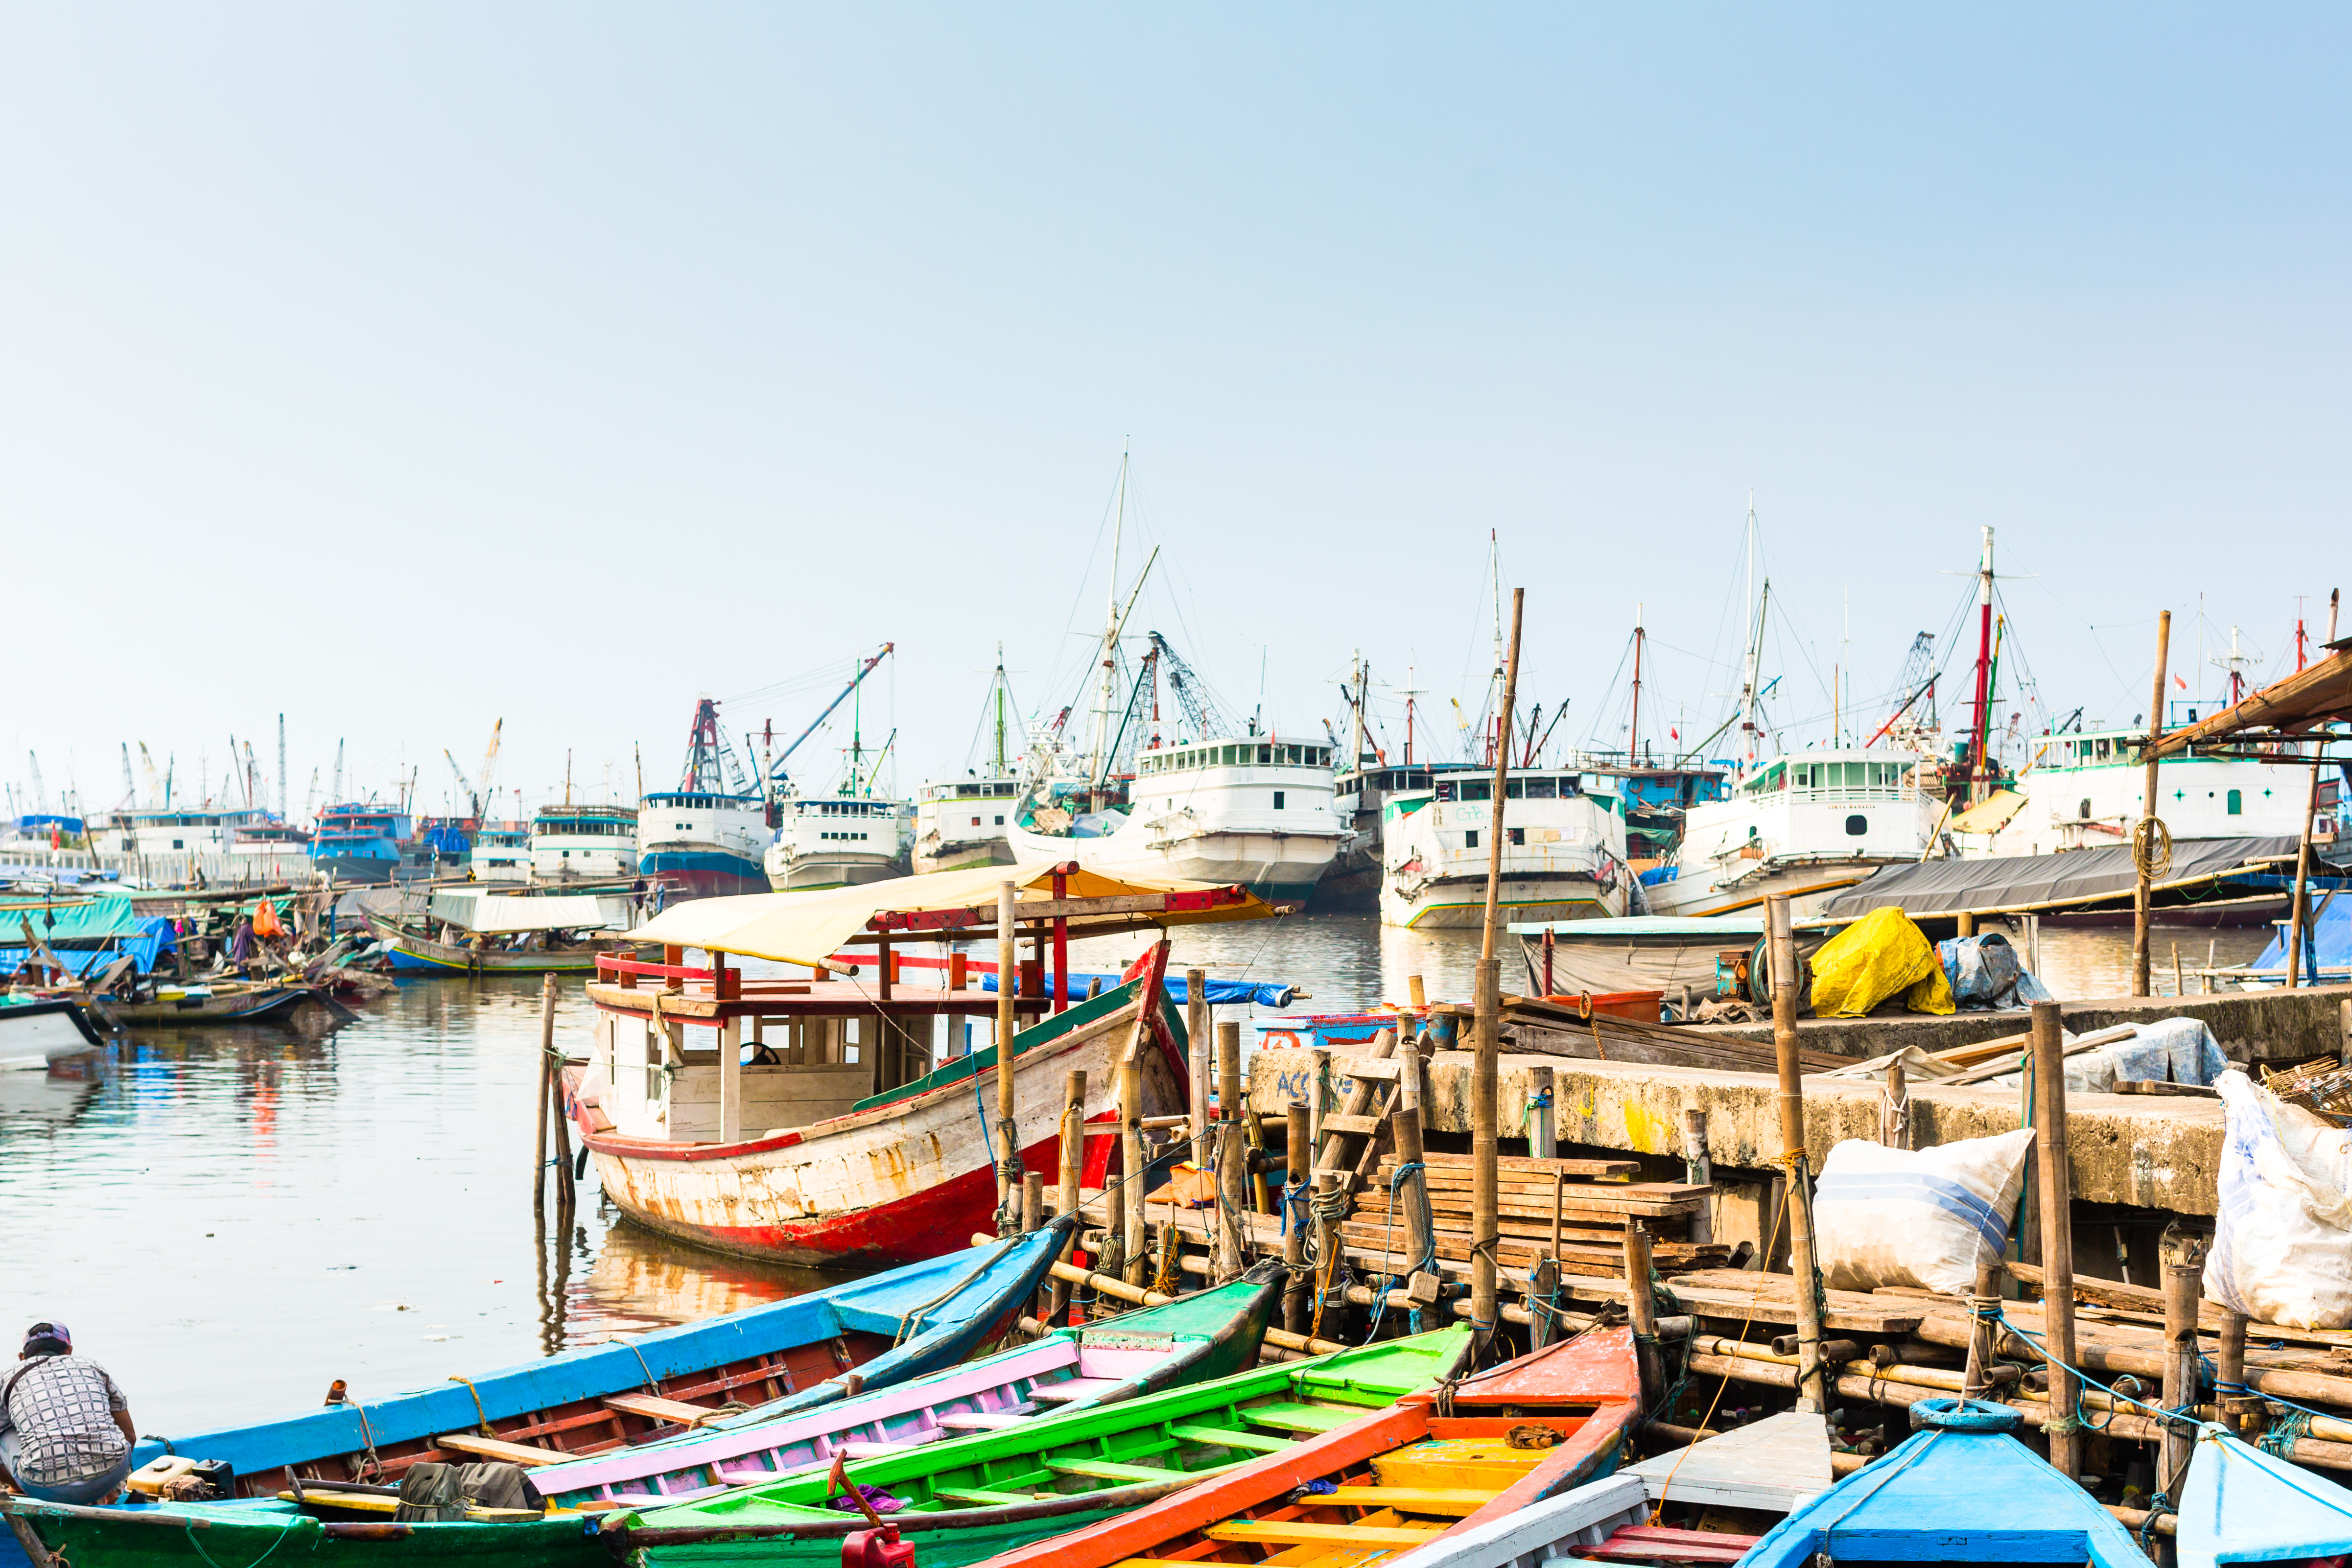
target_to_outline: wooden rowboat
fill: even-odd
[[[2128,1531],[2080,1486],[2053,1468],[2011,1435],[2022,1423],[2019,1413],[2006,1406],[1960,1399],[1930,1399],[1910,1406],[1914,1434],[1883,1457],[1799,1507],[1739,1559],[1741,1568],[1798,1568],[1820,1561],[1943,1563],[2088,1563],[2101,1568],[2147,1568],[2147,1560]]]
[[[1060,1329],[1032,1343],[929,1375],[782,1418],[746,1416],[715,1419],[681,1437],[532,1469],[531,1487],[554,1508],[614,1504],[648,1507],[692,1501],[742,1485],[760,1484],[839,1455],[862,1460],[972,1432],[1002,1430],[1243,1372],[1255,1365],[1267,1322],[1287,1276],[1280,1264],[1269,1262],[1231,1283],[1084,1327]]]
[[[1354,1423],[1123,1515],[991,1559],[986,1568],[1158,1568],[1161,1564],[1304,1562],[1307,1550],[1319,1544],[1347,1552],[1345,1568],[1362,1568],[1432,1544],[1454,1531],[1514,1517],[1538,1502],[1613,1470],[1641,1416],[1640,1376],[1631,1329],[1616,1327],[1563,1341],[1462,1383],[1451,1391],[1444,1414],[1433,1399],[1409,1398],[1376,1417]]]
[[[1458,1327],[1239,1375],[1047,1422],[948,1440],[849,1465],[848,1479],[903,1501],[888,1517],[924,1568],[953,1568],[1112,1516],[1234,1467],[1271,1463],[1328,1435],[1386,1420],[1397,1400],[1453,1375],[1466,1361],[1474,1343],[1467,1330]],[[646,1568],[826,1568],[840,1559],[842,1536],[866,1524],[858,1515],[827,1509],[828,1476],[805,1473],[785,1480],[609,1521],[604,1533],[616,1550],[639,1550]]]
[[[315,986],[267,983],[221,982],[209,987],[183,988],[160,981],[154,999],[136,1001],[100,997],[90,1004],[115,1027],[163,1028],[275,1021],[323,993]]]
[[[2214,1568],[2226,1563],[2280,1563],[2339,1556],[2352,1550],[2352,1490],[2242,1442],[2217,1424],[2200,1427],[2179,1506],[2175,1540],[2179,1568]]]
[[[658,992],[591,986],[599,1011],[590,1061],[566,1069],[567,1107],[594,1160],[604,1191],[626,1212],[649,1227],[723,1250],[813,1264],[905,1260],[931,1255],[991,1225],[999,1195],[991,1132],[996,1050],[983,1046],[898,1086],[868,1093],[877,1065],[839,1061],[838,1019],[873,1011],[871,997],[848,982],[812,982],[768,1000],[719,1003],[699,1019],[684,1011],[700,998],[693,992],[664,1012]],[[1014,1035],[1015,1089],[1024,1161],[1029,1170],[1058,1169],[1065,1075],[1085,1071],[1087,1119],[1113,1131],[1119,1062],[1135,1049],[1144,1116],[1182,1112],[1189,1101],[1183,1022],[1162,994],[1168,944],[1155,946],[1124,984]],[[805,1058],[740,1068],[746,1113],[775,1114],[766,1131],[725,1142],[692,1130],[688,1120],[719,1103],[724,1044],[706,1057],[678,1046],[689,1024],[719,1022],[719,1009],[739,1005],[807,1022]],[[1100,1186],[1116,1138],[1096,1141],[1086,1181]],[[793,1124],[813,1104],[844,1107]]]

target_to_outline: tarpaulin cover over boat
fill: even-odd
[[[1600,994],[1648,989],[1675,994],[1685,983],[1703,995],[1715,995],[1719,954],[1751,949],[1765,932],[1762,915],[1738,915],[1715,917],[1636,916],[1559,922],[1549,926],[1554,936],[1551,975],[1554,994],[1590,992]],[[1511,925],[1510,930],[1522,940],[1530,992],[1541,991],[1545,923]]]
[[[139,915],[128,898],[105,898],[83,904],[0,909],[0,966],[12,972],[33,955],[23,933],[28,922],[35,936],[51,948],[58,961],[77,974],[111,963],[118,956],[133,956],[142,972],[153,969],[160,953],[173,946],[174,926],[170,919]]]
[[[2331,894],[2321,903],[2313,924],[2312,938],[2318,964],[2328,970],[2352,967],[2352,898]],[[2278,926],[2269,945],[2251,967],[2257,970],[2284,970],[2286,960],[2287,927]]]
[[[523,895],[460,890],[435,892],[430,904],[432,917],[482,934],[501,934],[562,930],[579,931],[626,929],[631,910],[627,897],[587,894]]]
[[[1055,900],[1051,866],[972,868],[900,878],[839,889],[700,899],[671,907],[631,934],[634,940],[813,965],[829,964],[832,956],[852,940],[870,935],[869,923],[880,915],[925,911],[976,911],[976,925],[992,926],[999,886],[1013,882],[1018,903],[1036,904]],[[1139,923],[1171,925],[1268,917],[1275,910],[1253,894],[1197,909],[1071,918],[1070,936],[1126,929]],[[1064,896],[1072,900],[1213,892],[1217,884],[1130,876],[1115,877],[1083,868],[1066,874]],[[902,932],[902,940],[942,939],[961,934],[953,926]]]
[[[2136,888],[2136,871],[2128,844],[2046,855],[1933,861],[1883,870],[1829,902],[1822,914],[1832,919],[1854,919],[1880,908],[1901,908],[1915,916],[1966,911],[1993,911],[2129,897]],[[2297,852],[2298,840],[2285,836],[2175,841],[2170,870],[2158,881],[2169,887],[2209,879],[2255,862],[2247,874],[2275,873]]]

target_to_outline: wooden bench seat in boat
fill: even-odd
[[[1415,1488],[1370,1485],[1340,1485],[1327,1496],[1315,1497],[1315,1503],[1370,1508],[1391,1508],[1408,1512],[1465,1518],[1494,1500],[1498,1492],[1482,1489]]]
[[[863,1438],[838,1439],[834,1445],[835,1451],[850,1459],[863,1458],[898,1452],[940,1440],[952,1434],[937,1427],[910,1431],[899,1437],[883,1439]]]
[[[1035,1413],[1025,1406],[1001,1411],[948,1413],[938,1417],[938,1426],[943,1430],[952,1432],[968,1432],[1003,1429],[1022,1425]]]
[[[1729,1564],[1737,1562],[1762,1538],[1731,1533],[1650,1526],[1622,1526],[1598,1545],[1571,1545],[1569,1550],[1575,1557],[1609,1562],[1644,1563],[1664,1562]]]
[[[1435,1523],[1423,1524],[1370,1525],[1359,1523],[1337,1524],[1295,1520],[1234,1519],[1209,1525],[1201,1531],[1208,1539],[1223,1542],[1291,1544],[1319,1544],[1416,1546],[1443,1532],[1448,1526]]]
[[[1321,1433],[1356,1419],[1362,1414],[1360,1409],[1286,1403],[1269,1404],[1244,1406],[1240,1413],[1253,1425],[1307,1433]]]
[[[969,1507],[1024,1504],[1036,1500],[1036,1494],[969,1489],[935,1488],[930,1495],[937,1500]]]
[[[624,1414],[635,1415],[658,1422],[694,1425],[721,1413],[711,1408],[645,1394],[621,1394],[604,1397],[601,1402],[606,1408]]]
[[[1041,1404],[1059,1404],[1087,1398],[1118,1385],[1118,1379],[1097,1377],[1075,1376],[1065,1379],[1034,1385],[1031,1390],[1032,1401]]]
[[[1156,1481],[1181,1478],[1189,1472],[1175,1469],[1149,1467],[1106,1460],[1047,1460],[1045,1468],[1053,1473],[1120,1481]],[[1190,1473],[1197,1476],[1205,1472],[1194,1471]]]
[[[531,1467],[559,1463],[577,1458],[579,1455],[469,1434],[447,1434],[432,1438],[435,1448]]]
[[[1295,1445],[1292,1439],[1239,1429],[1187,1424],[1169,1427],[1170,1435],[1187,1442],[1218,1446],[1262,1453],[1278,1452]]]

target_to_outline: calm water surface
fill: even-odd
[[[573,1344],[697,1318],[817,1287],[825,1276],[699,1252],[617,1220],[588,1184],[570,1235],[541,1235],[530,1204],[540,988],[535,979],[418,979],[362,1008],[361,1020],[319,1039],[272,1027],[140,1032],[102,1075],[82,1083],[20,1072],[0,1075],[0,1326],[11,1338],[36,1319],[60,1318],[123,1385],[143,1431],[167,1432],[280,1416],[317,1404],[336,1377],[364,1400],[527,1360]],[[1340,1011],[1406,998],[1408,976],[1423,975],[1431,996],[1468,997],[1479,946],[1475,933],[1421,935],[1383,928],[1370,915],[1297,918],[1180,933],[1172,961],[1227,977],[1290,981],[1312,995],[1296,1011]],[[2044,978],[2062,998],[2114,995],[2128,989],[2128,932],[2043,932]],[[2155,950],[2165,989],[2175,939],[2186,965],[2251,958],[2265,933],[2159,930]],[[1076,944],[1073,966],[1108,968],[1140,949],[1144,937]],[[578,1040],[589,1011],[571,983],[560,1006],[558,1038]]]

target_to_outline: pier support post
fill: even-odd
[[[1641,1220],[1631,1219],[1623,1234],[1622,1253],[1630,1323],[1634,1338],[1643,1400],[1647,1406],[1664,1390],[1663,1366],[1658,1347],[1655,1300],[1652,1288],[1652,1239]]]
[[[1307,1196],[1311,1189],[1312,1141],[1310,1106],[1305,1102],[1292,1101],[1286,1108],[1286,1180],[1284,1205],[1285,1262],[1289,1275],[1283,1300],[1284,1328],[1289,1333],[1305,1333],[1307,1325],[1310,1291],[1307,1278],[1306,1227],[1310,1223]]]
[[[1423,1173],[1424,1147],[1420,1110],[1413,1106],[1400,1106],[1390,1117],[1399,1172],[1391,1195],[1392,1208],[1401,1212],[1411,1263],[1406,1274],[1406,1287],[1418,1301],[1424,1296],[1433,1304],[1443,1285],[1436,1260],[1433,1219]]]
[[[1498,1138],[1497,1134],[1498,1060],[1497,1029],[1499,959],[1483,958],[1476,976],[1475,1039],[1471,1102],[1472,1140],[1472,1186],[1471,1284],[1472,1326],[1483,1342],[1492,1334],[1498,1322]]]
[[[1552,1067],[1541,1066],[1528,1069],[1528,1092],[1529,1099],[1528,1123],[1528,1154],[1534,1157],[1547,1159],[1557,1157],[1557,1138],[1555,1114],[1555,1074]]]
[[[2134,913],[2133,996],[2145,997],[2151,995],[2149,935],[2156,832],[2162,829],[2158,809],[2158,765],[2156,746],[2162,734],[2162,714],[2168,662],[2169,611],[2159,613],[2156,662],[2145,751],[2142,820],[2134,835],[2136,878]]]
[[[1784,1151],[1782,1155],[1798,1326],[1798,1410],[1826,1413],[1826,1391],[1820,1354],[1822,1333],[1819,1278],[1814,1249],[1809,1156],[1805,1147],[1803,1100],[1798,1056],[1797,1005],[1798,968],[1789,900],[1776,894],[1767,898],[1773,1021],[1779,1080],[1779,1103]]]
[[[557,978],[552,972],[542,976],[541,1013],[542,1033],[539,1076],[535,1098],[536,1124],[533,1199],[535,1210],[543,1209],[547,1177],[550,1122],[558,1114],[557,1067],[553,1050],[552,1032]]]
[[[2285,988],[2320,984],[2317,973],[2299,974],[2311,916],[2308,904],[2313,830],[2326,747],[2324,738],[2315,740],[2301,826],[2288,936]],[[2335,642],[2339,600],[2338,591],[2331,591],[2326,643]]]
[[[1248,1223],[1244,1217],[1250,1209],[1247,1169],[1249,1146],[1242,1120],[1247,1113],[1246,1093],[1240,1082],[1240,1023],[1221,1020],[1216,1027],[1218,1133],[1216,1193],[1219,1239],[1214,1262],[1219,1283],[1238,1277],[1248,1266]]]
[[[1129,1284],[1141,1285],[1149,1279],[1150,1263],[1146,1236],[1145,1207],[1145,1172],[1148,1163],[1142,1134],[1141,1072],[1139,1060],[1131,1052],[1122,1060],[1118,1071],[1119,1111],[1122,1142],[1122,1184],[1119,1189],[1122,1199],[1124,1277]]]
[[[1206,997],[1206,973],[1202,967],[1187,968],[1186,1029],[1188,1037],[1189,1095],[1189,1129],[1192,1145],[1190,1163],[1206,1169],[1211,1164],[1210,1144],[1211,1078],[1213,1046],[1212,1014]]]
[[[2068,1366],[2079,1364],[2075,1349],[2072,1243],[2072,1197],[2061,1006],[2055,1002],[2039,1002],[2031,1009],[2036,1151],[2045,1334],[2051,1418],[2046,1427],[2050,1463],[2071,1480],[2080,1476],[2083,1438],[2073,1414],[2079,1387]]]
[[[1683,1144],[1686,1183],[1693,1186],[1712,1186],[1711,1161],[1707,1143],[1707,1113],[1703,1107],[1686,1107],[1684,1112]],[[1694,1246],[1712,1243],[1713,1202],[1711,1197],[1690,1219],[1689,1239]]]
[[[1018,1220],[1013,1200],[1022,1166],[1015,1103],[1014,1038],[1017,1029],[1014,996],[1018,972],[1015,884],[1008,879],[999,885],[997,915],[999,953],[996,1058],[996,1106],[999,1211],[998,1230],[1000,1236],[1013,1235]]]
[[[2203,1247],[2189,1237],[2175,1237],[2165,1249],[2163,1284],[2166,1348],[2163,1363],[2163,1403],[2168,1410],[2200,1402],[2200,1361],[2198,1328]],[[2179,1498],[2194,1448],[2194,1427],[2178,1421],[2165,1421],[2157,1479],[2158,1488],[2176,1501]]]
[[[1059,1184],[1057,1215],[1075,1216],[1080,1212],[1084,1155],[1087,1072],[1076,1069],[1066,1073],[1064,1107],[1059,1126]],[[1058,1319],[1070,1296],[1067,1282],[1056,1280],[1048,1319]],[[1076,1248],[1077,1229],[1075,1224],[1061,1250],[1062,1261],[1068,1262]]]

